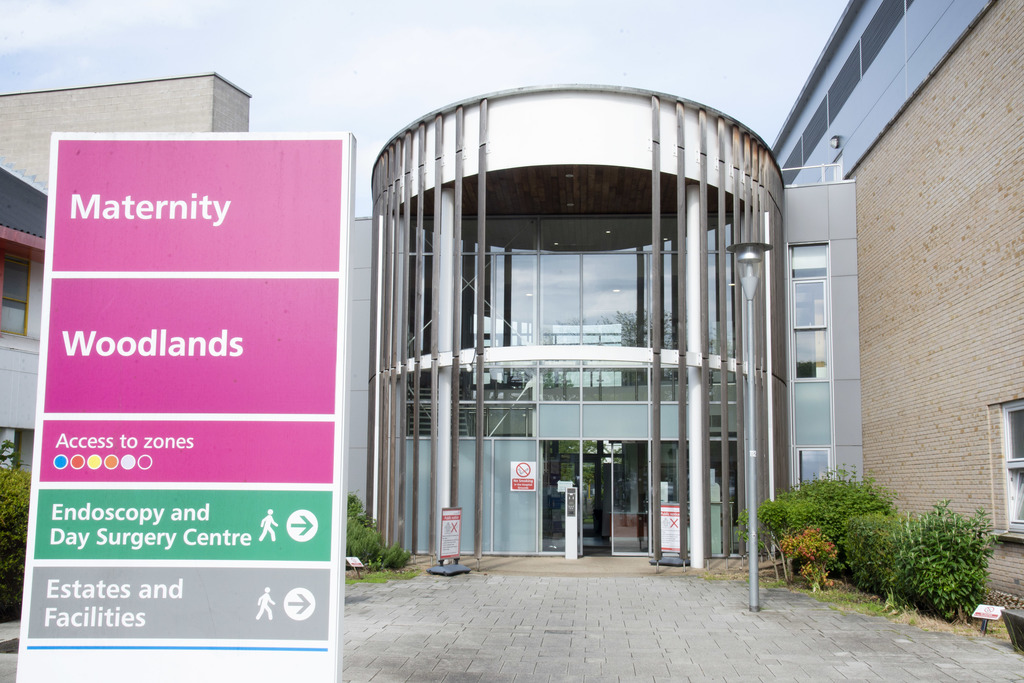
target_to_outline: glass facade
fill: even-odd
[[[478,553],[564,553],[566,546],[565,490],[574,486],[580,494],[579,552],[658,555],[660,503],[681,503],[689,523],[680,554],[695,560],[739,553],[742,476],[737,445],[742,436],[739,298],[727,246],[754,237],[769,220],[778,224],[779,170],[762,143],[735,122],[680,99],[654,103],[695,150],[712,142],[721,163],[701,169],[679,154],[668,169],[639,169],[616,161],[614,148],[651,153],[651,132],[601,147],[608,160],[581,162],[593,149],[555,149],[565,159],[553,164],[550,149],[538,150],[535,164],[523,150],[533,138],[517,122],[543,120],[544,106],[527,92],[499,96],[492,104],[505,110],[488,131],[495,151],[484,170],[464,153],[452,163],[452,149],[477,143],[438,136],[467,115],[488,118],[490,99],[456,106],[391,141],[375,166],[375,349],[371,377],[373,463],[367,485],[381,532],[422,554],[436,551],[438,509],[451,506],[463,507],[463,551]],[[650,93],[569,92],[583,117],[623,116],[653,107]],[[395,439],[393,413],[407,416],[401,447]],[[759,344],[761,387],[772,363]],[[516,149],[515,163],[496,152]],[[527,107],[520,117],[505,118],[518,107]],[[440,187],[429,172],[446,177]],[[760,335],[770,328],[755,320]]]

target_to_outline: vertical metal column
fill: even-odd
[[[455,112],[456,135],[455,152],[454,209],[451,252],[453,257],[451,285],[453,306],[451,332],[452,345],[450,438],[452,446],[451,462],[450,507],[460,507],[459,485],[460,467],[459,428],[460,414],[461,336],[462,314],[462,233],[464,162],[464,110],[460,105]]]
[[[700,275],[699,279],[700,319],[701,409],[700,434],[702,443],[701,454],[701,465],[702,475],[699,482],[703,490],[704,557],[709,558],[711,554],[710,475],[710,393],[708,386],[710,379],[709,355],[708,262],[707,240],[708,226],[708,145],[707,112],[701,108],[698,112],[698,119],[700,142],[699,213],[700,218],[699,261]]]
[[[475,367],[476,387],[476,435],[475,454],[476,484],[474,538],[475,558],[481,560],[482,552],[483,498],[483,459],[485,410],[483,386],[484,380],[484,287],[486,252],[486,232],[487,166],[486,161],[488,138],[488,100],[482,99],[479,106],[478,190],[477,222],[476,311]]]
[[[405,520],[404,507],[405,477],[408,439],[406,435],[409,385],[408,365],[410,340],[409,310],[409,278],[415,273],[410,271],[412,239],[411,224],[411,202],[413,159],[412,132],[407,130],[404,141],[403,196],[403,215],[400,227],[399,242],[403,248],[399,253],[405,255],[400,259],[401,273],[397,289],[401,293],[400,320],[399,330],[401,330],[400,369],[398,394],[400,398],[401,416],[399,431],[397,465],[393,478],[396,482],[394,533],[390,542],[400,542],[404,540],[404,526]]]
[[[378,168],[374,172],[373,185],[374,197],[374,213],[371,225],[371,256],[374,266],[371,271],[373,276],[370,283],[370,345],[368,357],[369,377],[369,411],[367,423],[367,462],[364,493],[365,509],[371,516],[375,516],[376,492],[376,473],[378,466],[379,441],[381,437],[380,422],[380,382],[382,375],[382,366],[380,359],[381,310],[380,306],[381,242],[381,229],[383,213],[381,197],[382,193]]]
[[[757,448],[755,438],[755,412],[754,408],[755,374],[751,369],[747,376],[748,391],[746,398],[746,409],[747,430],[746,451],[748,467],[747,489],[746,493],[750,519],[748,538],[748,576],[749,610],[753,612],[759,611],[759,586],[758,582],[759,568],[757,507]],[[754,363],[755,348],[754,331],[755,327],[753,319],[754,309],[753,301],[755,294],[751,293],[746,299],[745,306],[748,323],[746,332],[747,344],[747,360],[752,369]]]
[[[735,357],[738,361],[736,381],[737,389],[737,443],[739,448],[744,444],[745,434],[745,391],[744,374],[747,369],[744,352],[746,345],[744,338],[745,322],[742,315],[744,300],[740,286],[733,286],[733,296]],[[745,234],[744,227],[742,158],[742,140],[739,126],[734,124],[732,128],[732,165],[733,179],[732,184],[733,244],[743,241]],[[744,457],[741,452],[737,459],[737,501],[740,497],[739,492],[745,491],[745,467],[741,466]],[[734,272],[733,278],[735,284],[739,279],[738,273]],[[739,508],[747,508],[744,502]]]
[[[416,260],[415,271],[416,283],[415,296],[413,356],[414,360],[412,375],[413,387],[412,467],[413,475],[411,481],[412,491],[411,510],[406,508],[407,493],[400,489],[401,507],[411,522],[411,539],[410,548],[415,552],[417,543],[418,497],[418,467],[420,452],[421,412],[421,374],[422,368],[421,361],[423,345],[422,333],[424,324],[423,315],[425,278],[424,273],[426,247],[424,217],[426,164],[426,126],[421,123],[418,129],[418,184],[416,224]],[[400,538],[404,544],[404,531]],[[402,471],[403,482],[406,472]]]
[[[722,479],[720,490],[721,503],[722,545],[721,552],[727,557],[732,553],[732,508],[730,494],[731,467],[730,458],[728,387],[728,374],[727,303],[728,288],[727,284],[726,193],[726,165],[725,122],[720,115],[717,120],[718,153],[717,157],[719,170],[717,191],[718,223],[716,247],[716,269],[718,321],[718,353],[720,357],[720,390],[719,399],[720,407]]]
[[[440,114],[436,120],[434,198],[434,215],[432,249],[430,349],[431,364],[430,389],[432,416],[430,423],[430,488],[428,542],[429,554],[432,560],[437,549],[437,495],[438,473],[438,430],[437,409],[439,398],[439,344],[438,339],[439,315],[440,257],[438,250],[441,243],[442,214],[443,158],[443,120]]]
[[[706,438],[702,432],[704,399],[702,366],[690,363],[700,363],[701,333],[701,306],[699,298],[702,290],[699,280],[701,272],[699,261],[701,251],[700,242],[703,237],[700,233],[700,187],[695,185],[689,185],[685,192],[687,233],[686,240],[686,364],[685,369],[687,377],[687,430],[689,442],[690,546],[691,568],[704,568],[706,555],[706,541],[705,537],[707,500],[702,480],[707,478],[704,467],[704,446]]]
[[[685,106],[680,102],[676,102],[677,148],[676,191],[676,258],[678,271],[675,284],[677,305],[679,310],[675,338],[678,353],[677,374],[677,396],[678,406],[677,419],[679,439],[676,456],[676,474],[680,511],[681,557],[686,556],[690,538],[691,516],[689,504],[690,492],[688,477],[688,421],[687,417],[688,373],[686,361],[688,304],[686,295],[687,287],[686,239],[687,229],[686,191]]]
[[[651,472],[648,479],[651,490],[651,520],[649,526],[654,560],[659,563],[661,556],[661,459],[662,455],[661,420],[661,359],[663,320],[662,309],[662,276],[661,213],[660,172],[660,100],[655,96],[651,99],[652,121],[652,164],[651,173],[652,193],[651,216],[652,253],[651,276],[651,337],[652,359],[650,387],[651,403],[651,423],[652,435]]]
[[[380,500],[377,517],[378,527],[382,534],[386,532],[389,526],[389,474],[394,445],[394,364],[392,339],[394,334],[392,314],[394,290],[394,231],[395,191],[393,181],[395,162],[393,144],[387,153],[387,193],[384,232],[385,239],[384,252],[384,305],[382,318],[384,329],[382,349],[383,366],[385,370],[382,406],[385,423],[384,436],[385,442],[382,449],[378,488]]]
[[[439,266],[439,275],[436,288],[438,299],[438,317],[434,327],[438,344],[437,376],[438,380],[438,399],[435,405],[437,430],[436,462],[437,466],[437,489],[435,517],[435,524],[439,523],[442,508],[451,506],[452,478],[457,466],[454,462],[456,449],[451,431],[451,412],[453,388],[453,365],[450,361],[452,346],[452,313],[454,293],[453,262],[454,239],[452,239],[454,210],[454,190],[445,186],[441,191],[442,217],[440,239],[435,245],[434,254]]]

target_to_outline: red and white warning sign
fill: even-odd
[[[661,503],[661,550],[664,552],[680,552],[680,541],[681,537],[680,530],[680,506],[676,504]]]
[[[461,535],[461,508],[443,508],[441,518],[442,527],[441,532],[441,544],[439,556],[441,560],[460,557]]]
[[[1004,608],[1000,606],[981,604],[980,603],[972,615],[973,618],[991,620],[996,620],[1000,619]]]
[[[511,491],[536,491],[536,462],[518,461],[511,463]]]

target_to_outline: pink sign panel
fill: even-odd
[[[85,483],[136,482],[300,483],[329,484],[333,480],[334,422],[171,421],[49,420],[44,425],[39,469],[41,481]]]
[[[337,335],[338,281],[327,279],[75,279],[55,279],[52,284],[45,403],[47,413],[227,413],[328,414],[334,413]]]
[[[60,140],[58,150],[53,250],[54,271],[182,271],[186,272],[269,271],[338,271],[339,261],[343,156],[341,140]]]

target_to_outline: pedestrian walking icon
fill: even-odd
[[[273,528],[279,526],[275,521],[273,517],[273,509],[268,509],[267,514],[261,521],[261,527],[262,531],[258,540],[262,542],[269,533],[271,542],[276,542],[276,535]]]
[[[263,594],[258,598],[257,602],[259,609],[255,620],[259,621],[264,614],[266,614],[269,622],[273,620],[273,613],[269,606],[277,604],[272,599],[270,595],[270,588],[266,587]]]

